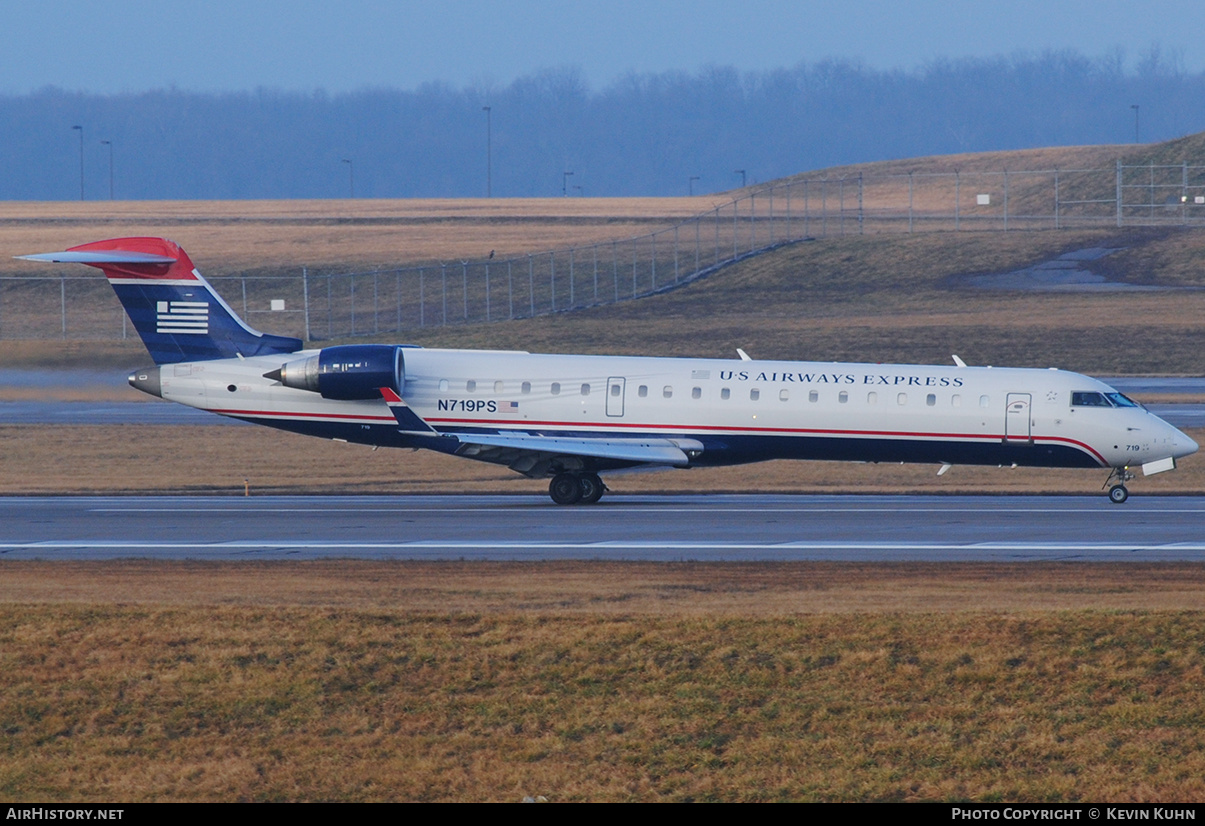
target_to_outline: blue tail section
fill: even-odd
[[[161,364],[291,353],[301,349],[304,343],[299,339],[262,333],[247,326],[199,273],[183,249],[170,240],[159,238],[122,238],[84,244],[59,253],[47,253],[20,257],[31,260],[82,263],[102,269],[155,362]]]

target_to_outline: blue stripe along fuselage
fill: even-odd
[[[941,436],[904,438],[888,434],[854,435],[705,433],[700,431],[576,430],[537,428],[508,430],[495,428],[465,427],[445,428],[440,433],[519,433],[568,438],[642,438],[655,439],[690,438],[704,443],[704,452],[690,464],[699,467],[732,465],[776,459],[999,465],[1037,467],[1096,468],[1106,466],[1083,448],[1068,442],[1038,439],[1033,443],[972,436],[958,437]],[[301,434],[374,446],[424,448],[452,454],[460,444],[455,439],[403,434],[395,424],[361,423],[234,415],[241,420]],[[634,463],[597,459],[587,462],[595,471],[628,467]]]

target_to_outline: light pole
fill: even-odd
[[[700,176],[690,176],[688,184],[688,191],[690,196],[693,196],[693,183],[698,180],[700,180]]]
[[[80,178],[80,200],[84,201],[84,166],[83,129],[81,125],[74,125],[70,128],[79,132],[79,138]]]
[[[1134,110],[1135,126],[1135,142],[1136,144],[1140,143],[1139,132],[1139,105],[1135,104],[1130,106]]]
[[[487,115],[487,198],[492,197],[492,106],[484,106],[483,110]]]
[[[349,168],[349,198],[354,199],[354,165],[352,159],[342,159],[342,163],[348,164]]]
[[[740,174],[742,178],[742,182],[741,187],[742,189],[746,187],[746,170],[742,169],[737,169],[739,170],[734,170],[734,174]]]
[[[571,171],[565,171],[563,174],[563,184],[562,191],[563,197],[567,197],[567,178],[575,174]]]
[[[114,180],[113,157],[113,145],[111,141],[107,140],[101,140],[100,144],[109,146],[109,199],[114,201]]]

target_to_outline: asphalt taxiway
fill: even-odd
[[[841,560],[858,561],[1060,561],[1105,562],[1205,561],[1205,497],[1157,497],[1137,495],[1124,505],[1112,505],[1103,497],[977,496],[785,496],[753,495],[609,496],[596,506],[558,507],[537,496],[241,497],[0,497],[0,559],[86,559],[297,560],[327,558],[394,559],[729,561]]]

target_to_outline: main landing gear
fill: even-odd
[[[594,504],[600,500],[606,488],[600,477],[593,473],[581,473],[561,472],[554,476],[549,485],[549,493],[553,501],[559,505],[584,504]]]
[[[1111,502],[1115,504],[1121,504],[1127,501],[1129,495],[1128,490],[1125,485],[1126,482],[1135,478],[1135,474],[1130,472],[1128,468],[1114,468],[1105,483],[1103,487],[1108,487],[1108,496]],[[1115,482],[1111,487],[1110,483]]]

